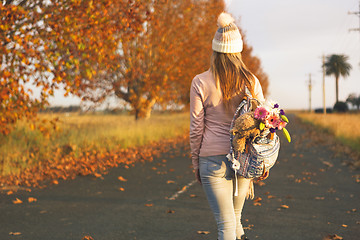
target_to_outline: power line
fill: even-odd
[[[359,28],[352,28],[348,30],[351,31],[359,31],[360,33],[360,0],[359,2],[359,11],[357,12],[350,12],[349,10],[348,14],[351,14],[358,15],[359,19]]]
[[[359,2],[359,11],[355,12],[350,12],[349,10],[348,14],[353,14],[358,16],[359,18],[359,28],[352,28],[348,30],[351,31],[359,31],[360,34],[360,0]]]

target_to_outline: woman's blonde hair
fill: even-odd
[[[240,94],[246,90],[242,89],[246,86],[249,90],[251,94],[255,97],[254,91],[255,79],[254,75],[248,70],[246,66],[242,60],[241,53],[222,53],[214,51],[213,52],[211,59],[210,69],[213,74],[217,87],[220,87],[224,103],[226,110],[231,110],[232,101],[233,97]]]

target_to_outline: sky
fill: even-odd
[[[359,28],[359,15],[349,14],[347,12],[359,12],[359,0],[353,0],[230,0],[226,0],[228,12],[232,14],[236,19],[240,19],[240,27],[244,30],[248,44],[252,46],[254,55],[260,58],[264,71],[268,74],[270,85],[268,98],[277,101],[282,108],[289,109],[309,109],[309,74],[311,74],[312,83],[311,100],[312,109],[323,107],[323,90],[322,55],[327,56],[333,54],[344,54],[348,56],[352,69],[349,76],[345,79],[341,77],[339,85],[339,100],[344,102],[351,92],[360,95],[360,31],[348,31],[352,28]],[[327,107],[332,107],[335,102],[335,76],[325,76],[325,101]]]
[[[351,93],[360,94],[360,31],[348,31],[352,28],[359,28],[359,15],[349,14],[347,12],[359,12],[359,0],[353,0],[230,0],[225,0],[228,12],[232,14],[236,19],[240,19],[240,26],[245,32],[247,43],[253,47],[253,54],[261,60],[263,69],[269,77],[270,85],[268,98],[278,102],[283,109],[309,109],[309,74],[311,74],[312,85],[311,98],[311,109],[323,107],[323,92],[322,55],[327,56],[333,54],[346,54],[349,58],[349,63],[353,66],[349,76],[345,79],[341,77],[339,88],[339,100],[344,102]],[[335,77],[326,75],[325,79],[326,99],[326,107],[332,107],[335,102]],[[50,105],[60,105],[65,106],[73,104],[79,104],[79,99],[75,97],[62,98],[62,92],[58,91],[50,101]]]

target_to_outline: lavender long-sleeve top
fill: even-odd
[[[199,156],[210,156],[227,154],[230,150],[230,126],[233,116],[234,115],[226,112],[222,99],[221,89],[216,87],[216,83],[210,70],[209,70],[196,76],[195,77],[192,82],[190,92],[190,143],[193,167],[198,170],[199,166]],[[254,97],[260,101],[264,101],[264,98],[261,86],[259,80],[255,78]],[[233,113],[236,109],[236,108],[245,94],[244,93],[234,97]]]

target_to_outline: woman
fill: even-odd
[[[230,149],[230,124],[237,106],[246,95],[247,88],[253,97],[260,101],[264,101],[261,85],[256,77],[250,72],[242,61],[241,56],[243,45],[241,35],[230,14],[223,13],[218,16],[218,29],[213,39],[212,44],[213,53],[211,59],[211,65],[209,70],[196,76],[192,82],[190,93],[190,112],[191,116],[190,131],[190,140],[192,159],[196,179],[201,183],[206,194],[208,201],[216,219],[218,228],[218,240],[224,240],[247,239],[241,224],[241,214],[245,199],[250,187],[250,180],[238,176],[238,195],[234,196],[235,175],[226,156]]]

